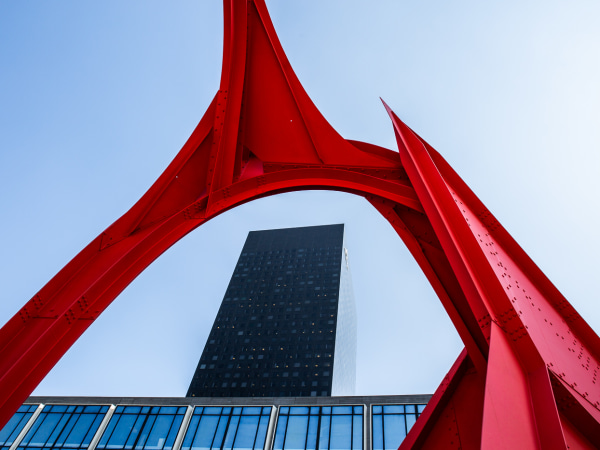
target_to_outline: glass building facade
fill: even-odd
[[[73,449],[78,450],[266,450],[381,450],[396,449],[420,415],[431,396],[411,396],[287,398],[282,397],[213,399],[205,398],[107,398],[31,397],[0,432],[0,444],[3,450]]]
[[[117,406],[108,423],[97,446],[100,450],[129,450],[133,449],[140,450],[172,450],[178,432],[181,426],[187,408],[171,406]]]
[[[252,397],[353,395],[354,391],[356,364],[356,313],[351,281],[347,250],[344,246],[344,224],[250,232],[245,243],[187,393],[191,397]]]
[[[0,450],[9,450],[19,435],[24,429],[31,418],[38,408],[38,405],[22,405],[0,432]]]
[[[372,428],[373,442],[372,446],[373,450],[396,450],[423,411],[425,406],[424,404],[389,404],[385,405],[372,405]]]
[[[280,408],[274,443],[273,450],[329,450],[338,449],[363,450],[364,438],[363,415],[363,406],[351,406],[313,406],[309,407],[297,406],[285,406]]]
[[[19,443],[17,449],[87,449],[90,445],[94,436],[109,408],[108,406],[92,405],[47,405],[42,410],[31,427]]]
[[[196,406],[194,410],[187,432],[183,441],[182,450],[196,450],[216,448],[241,449],[265,449],[268,427],[273,407],[250,406],[240,407],[208,407]]]

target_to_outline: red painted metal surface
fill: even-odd
[[[345,140],[327,123],[299,83],[283,51],[262,0],[224,0],[225,36],[221,86],[204,116],[178,155],[144,196],[130,210],[93,241],[65,267],[0,330],[0,424],[4,424],[70,346],[133,279],[175,242],[216,215],[256,198],[294,190],[331,188],[364,196],[388,220],[406,244],[434,288],[464,342],[465,349],[400,448],[600,448],[600,391],[596,382],[600,368],[600,340],[563,297],[436,151],[388,110],[397,136],[399,153],[364,143]]]

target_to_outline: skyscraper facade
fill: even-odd
[[[344,224],[249,232],[248,236],[226,292],[188,391],[187,397],[284,397],[350,395],[354,393],[356,367],[356,315],[347,250],[344,245]]]

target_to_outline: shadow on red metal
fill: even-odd
[[[600,339],[443,159],[386,106],[396,133],[399,153],[366,143],[345,140],[328,124],[307,95],[286,59],[263,0],[224,0],[224,53],[220,89],[188,141],[157,181],[133,207],[78,254],[0,330],[0,425],[4,424],[73,343],[131,281],[170,246],[197,227],[226,210],[258,198],[283,192],[311,189],[333,189],[363,196],[387,219],[401,237],[434,288],[464,342],[465,348],[400,448],[460,448],[555,449],[600,447],[600,391],[598,387]]]

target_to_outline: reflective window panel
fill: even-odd
[[[211,449],[236,450],[264,449],[269,420],[271,412],[271,407],[196,407],[193,414],[182,444],[182,450],[207,450]]]
[[[373,450],[396,450],[404,439],[411,428],[425,407],[425,404],[409,404],[405,405],[372,405],[372,442]]]
[[[22,405],[0,432],[0,449],[8,449],[13,443],[16,438],[23,429],[39,405]]]
[[[273,450],[363,450],[363,406],[313,406],[311,407],[280,407],[279,415]]]
[[[133,449],[156,450],[171,450],[187,408],[183,407],[159,407],[137,406],[118,406],[115,411],[97,447],[99,449]]]
[[[84,449],[88,447],[99,426],[107,412],[109,407],[96,405],[92,406],[64,405],[46,405],[19,445],[18,449]]]

